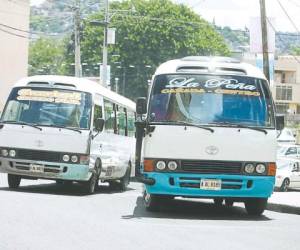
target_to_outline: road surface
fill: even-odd
[[[54,182],[42,180],[36,181],[22,180],[20,190],[12,191],[7,188],[6,176],[1,173],[0,178],[0,250],[13,249],[66,249],[124,249],[133,250],[148,249],[155,250],[170,249],[174,250],[179,249],[190,250],[197,249],[273,249],[300,249],[299,237],[300,233],[300,216],[266,211],[263,217],[259,218],[248,216],[242,207],[224,208],[216,208],[210,201],[186,200],[173,200],[160,213],[151,213],[144,210],[141,197],[142,187],[137,183],[132,183],[128,191],[123,193],[110,190],[108,186],[102,186],[94,195],[86,196],[81,193],[80,186],[76,184],[69,187],[59,187]]]

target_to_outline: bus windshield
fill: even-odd
[[[14,88],[9,97],[1,119],[2,122],[24,123],[42,126],[48,126],[69,127],[83,129],[89,129],[92,105],[92,101],[91,94],[81,92],[66,90],[40,88]]]
[[[150,114],[149,118],[151,122],[173,122],[180,121],[198,124],[211,124],[220,125],[224,124],[243,125],[257,127],[274,127],[274,113],[272,99],[266,85],[267,84],[264,80],[250,77],[242,76],[197,75],[193,74],[187,75],[171,74],[173,75],[158,75],[154,80],[153,87],[150,99]]]

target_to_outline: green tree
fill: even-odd
[[[64,52],[64,46],[65,46],[63,42],[59,40],[50,38],[39,38],[38,40],[31,42],[29,50],[29,75],[44,74],[64,74],[65,72],[64,59],[65,61]]]
[[[300,47],[294,46],[292,46],[291,51],[293,55],[299,56],[300,54]]]
[[[110,6],[112,14],[110,27],[116,28],[116,44],[109,47],[109,61],[111,65],[112,79],[113,84],[115,77],[119,79],[121,93],[133,99],[139,96],[145,96],[147,91],[147,80],[150,79],[156,67],[164,61],[191,55],[228,55],[229,51],[222,37],[215,31],[214,27],[206,22],[189,8],[187,6],[175,4],[168,0],[129,0],[120,2],[112,2]],[[97,63],[101,62],[103,35],[103,27],[96,27],[91,25],[89,21],[96,20],[103,20],[103,12],[91,15],[87,18],[84,24],[81,39],[82,57],[82,61],[85,65],[83,69],[85,75],[98,75]],[[74,49],[72,44],[68,44],[68,50],[66,50],[68,60],[67,65],[69,65],[68,73],[73,74],[74,67],[70,67],[74,59]]]

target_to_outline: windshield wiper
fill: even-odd
[[[38,126],[35,124],[28,123],[24,122],[12,121],[2,121],[1,124],[13,124],[18,125],[29,126],[37,129],[41,131],[42,131],[42,128]]]
[[[253,127],[245,125],[232,123],[228,122],[216,122],[214,123],[209,123],[211,124],[218,125],[218,124],[222,125],[226,125],[232,127],[240,128],[244,128],[253,130],[257,131],[265,133],[263,134],[268,134],[267,130],[260,128]]]
[[[183,121],[164,121],[162,122],[157,122],[160,123],[172,123],[176,125],[179,125],[190,126],[199,128],[210,131],[212,133],[214,133],[214,129],[213,129],[209,127],[203,126],[196,124]]]
[[[81,134],[83,132],[80,130],[75,128],[63,126],[64,125],[56,125],[51,124],[47,125],[39,125],[42,126],[57,128],[64,129],[75,131]]]

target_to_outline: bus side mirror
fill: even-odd
[[[136,112],[138,115],[142,115],[147,113],[147,102],[145,97],[140,97],[137,99],[136,106]]]
[[[280,130],[279,131],[283,130],[285,124],[285,120],[284,115],[276,115],[276,130]]]
[[[103,131],[105,122],[106,121],[102,118],[98,118],[95,120],[94,127],[95,129],[98,133]]]

